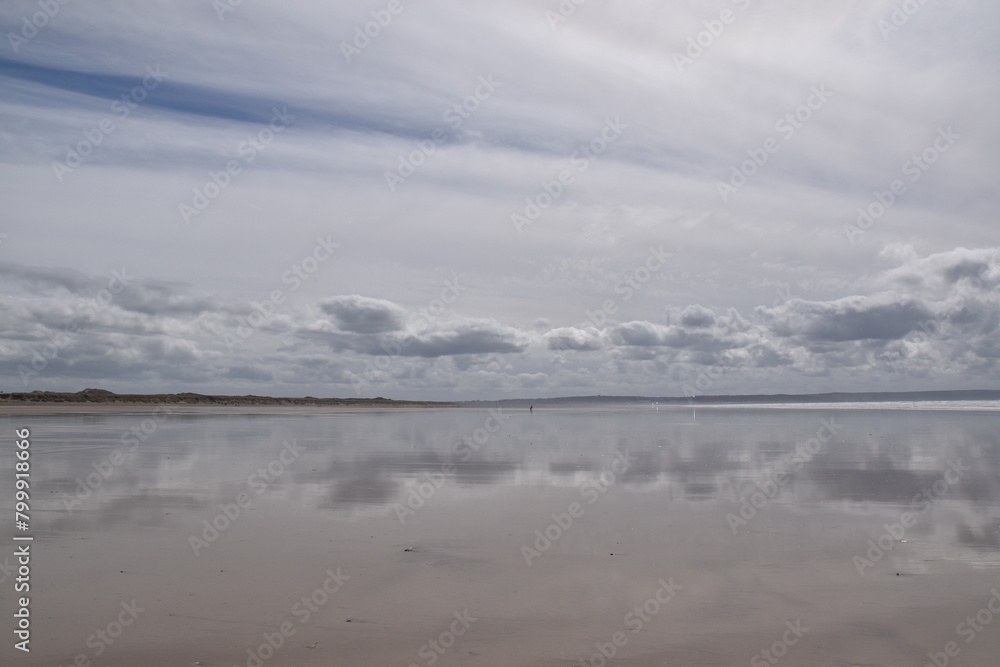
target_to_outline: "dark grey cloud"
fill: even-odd
[[[152,280],[143,280],[131,285],[129,289],[124,291],[117,302],[123,309],[147,315],[172,316],[196,315],[212,312],[226,312],[233,313],[245,310],[245,308],[226,302],[217,296],[201,295],[190,295],[190,285]]]
[[[681,311],[679,319],[681,324],[686,327],[698,328],[711,327],[715,322],[715,313],[709,309],[699,305],[693,305],[687,307]]]
[[[704,331],[706,325],[700,322],[688,329],[682,326],[661,325],[646,321],[634,321],[621,324],[614,329],[615,338],[621,345],[643,347],[665,347],[688,350],[695,352],[712,353],[743,346],[751,341],[744,337],[734,336],[723,330]]]
[[[544,337],[547,342],[548,349],[556,351],[566,351],[570,350],[588,352],[599,350],[605,347],[604,335],[598,330],[593,328],[585,329],[567,327],[550,330]]]
[[[773,317],[772,329],[778,336],[797,337],[805,341],[838,342],[868,340],[897,340],[917,330],[934,319],[934,315],[922,304],[913,300],[891,303],[878,303],[866,298],[851,297],[846,299],[823,303],[795,300],[780,309],[780,313]]]
[[[434,333],[427,335],[414,337],[402,354],[408,356],[433,357],[468,354],[513,353],[524,352],[528,346],[520,332],[495,322],[461,323],[454,330]]]
[[[402,326],[402,309],[389,301],[364,297],[357,294],[330,299],[321,303],[321,308],[324,312],[333,316],[339,329],[346,332],[361,334],[381,333],[400,330]]]
[[[520,353],[528,349],[527,334],[493,320],[477,319],[455,319],[430,323],[424,316],[416,313],[405,314],[402,308],[388,302],[367,299],[360,315],[348,322],[348,326],[360,322],[359,329],[372,329],[371,333],[344,332],[323,327],[303,328],[297,332],[300,337],[327,345],[335,352],[349,351],[371,356],[414,357],[432,358],[474,355]],[[393,316],[394,328],[387,333],[379,332],[380,324],[369,326],[368,313],[381,313],[390,312]],[[406,318],[413,321],[413,330],[399,331]],[[377,311],[367,304],[374,301],[380,303]],[[348,302],[352,303],[364,297],[350,297]],[[328,301],[320,307],[325,311],[330,308]],[[347,310],[353,317],[358,311],[352,308]],[[379,315],[373,317],[379,323],[385,320]],[[343,327],[338,318],[338,328]]]

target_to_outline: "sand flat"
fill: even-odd
[[[29,419],[40,499],[35,511],[35,645],[27,660],[4,645],[0,653],[26,665],[64,665],[80,654],[99,665],[244,665],[287,622],[294,631],[263,665],[435,665],[598,665],[597,651],[620,632],[614,665],[743,665],[787,636],[788,622],[807,629],[779,664],[918,664],[953,640],[961,642],[962,664],[988,664],[1000,647],[1000,634],[987,627],[966,644],[955,627],[987,605],[1000,580],[998,448],[993,421],[987,415],[864,411],[699,410],[696,423],[685,410],[515,412],[467,458],[459,444],[486,427],[488,412],[467,409],[339,412],[186,411],[171,415],[131,452],[120,439],[152,412],[0,413],[11,429]],[[918,512],[916,523],[860,574],[854,559],[907,511]],[[786,479],[779,476],[786,456],[817,433],[824,418],[844,427]],[[954,459],[977,461],[966,477],[944,487],[922,513],[912,496],[940,481]],[[727,516],[740,514],[740,500],[776,479],[785,480],[755,515],[734,531]],[[94,632],[108,627],[131,600],[144,610],[98,657]],[[117,450],[127,457],[84,498],[78,486]],[[220,518],[242,493],[252,502],[231,519]],[[321,594],[329,570],[345,578],[335,592]],[[680,588],[666,603],[655,602],[664,580]],[[453,637],[457,616],[475,620]],[[613,463],[624,449],[630,453],[626,470]],[[579,507],[571,525],[561,528],[575,502]],[[196,556],[191,537],[207,539]],[[221,527],[213,539],[204,522]]]

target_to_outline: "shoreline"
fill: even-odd
[[[167,412],[171,414],[230,414],[235,415],[262,414],[291,414],[308,415],[445,410],[451,411],[476,410],[482,411],[488,407],[499,408],[512,413],[529,412],[519,406],[481,406],[456,403],[414,402],[387,403],[375,402],[323,405],[318,404],[220,403],[117,402],[111,403],[83,402],[0,401],[0,415],[89,414],[117,414]],[[1000,412],[1000,403],[928,401],[912,403],[839,403],[741,404],[700,404],[695,407],[703,411],[776,410],[802,411],[811,410],[842,410],[932,412]],[[550,413],[592,411],[596,405],[537,406],[540,411]],[[692,406],[674,405],[662,405],[658,408],[664,412],[686,413]],[[649,407],[639,406],[636,412],[649,412]],[[621,407],[611,404],[612,409]]]
[[[505,409],[516,412],[525,411],[534,406],[546,411],[620,409],[661,409],[665,411],[765,409],[780,410],[825,410],[834,409],[924,411],[1000,411],[1000,390],[971,390],[944,392],[881,393],[730,396],[699,396],[692,399],[602,396],[527,399],[469,400],[448,401],[388,399],[380,396],[364,398],[277,397],[254,395],[217,395],[192,393],[120,394],[101,389],[89,388],[78,392],[59,392],[41,391],[0,393],[0,414],[118,413],[164,411],[193,414],[209,413],[222,414],[310,414],[447,409]]]
[[[439,409],[459,409],[458,405],[434,403],[397,405],[378,403],[366,403],[339,405],[251,404],[247,405],[218,403],[214,404],[127,402],[114,403],[2,401],[0,405],[0,414],[45,414],[124,413],[165,411],[175,414],[275,414],[279,413],[326,414],[381,411],[386,412],[397,412]]]
[[[125,411],[137,408],[152,409],[169,405],[176,411],[199,408],[299,408],[332,410],[381,408],[386,409],[427,408],[443,408],[458,407],[455,402],[393,400],[381,397],[361,398],[277,397],[252,395],[213,395],[193,393],[119,394],[101,389],[88,388],[78,392],[54,392],[44,391],[0,393],[0,409],[7,405],[22,408],[56,408],[59,412],[87,410],[100,407],[103,411]]]

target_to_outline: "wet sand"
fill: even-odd
[[[767,649],[783,655],[775,664],[922,665],[953,640],[961,651],[951,664],[988,665],[1000,651],[1000,617],[967,639],[955,627],[987,606],[1000,581],[1000,448],[992,412],[701,409],[694,424],[684,409],[513,412],[501,421],[478,410],[280,410],[270,413],[197,409],[165,419],[134,448],[124,438],[153,414],[124,405],[123,413],[0,413],[7,429],[31,427],[36,498],[32,609],[36,626],[30,657],[0,646],[3,664],[69,665],[78,654],[99,665],[256,665],[249,655],[270,638],[281,645],[263,665],[506,665],[599,665],[602,646],[616,665],[746,665]],[[860,573],[856,560],[908,511],[916,521]],[[142,610],[109,646],[88,637],[112,623],[133,599]],[[78,486],[117,450],[127,457],[84,498]],[[741,519],[741,499],[760,491],[765,501],[749,519]],[[945,475],[956,458],[971,469],[948,483]],[[0,585],[0,602],[6,615],[13,596],[9,581]],[[8,457],[0,487],[9,499],[12,462]],[[251,501],[227,522],[217,517],[234,512],[241,492]],[[204,521],[225,527],[208,541]],[[191,536],[207,540],[196,555]],[[807,442],[827,438],[812,455]],[[820,430],[832,416],[836,434]],[[628,465],[614,462],[628,449]],[[927,503],[913,499],[928,488]]]

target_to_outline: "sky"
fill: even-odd
[[[970,0],[794,2],[782,0],[500,2],[383,0],[348,2],[234,0],[88,3],[7,0],[0,13],[0,391],[106,389],[134,393],[178,392],[451,400],[588,395],[687,395],[1000,388],[1000,238],[997,227],[1000,134],[997,117],[1000,4]]]

